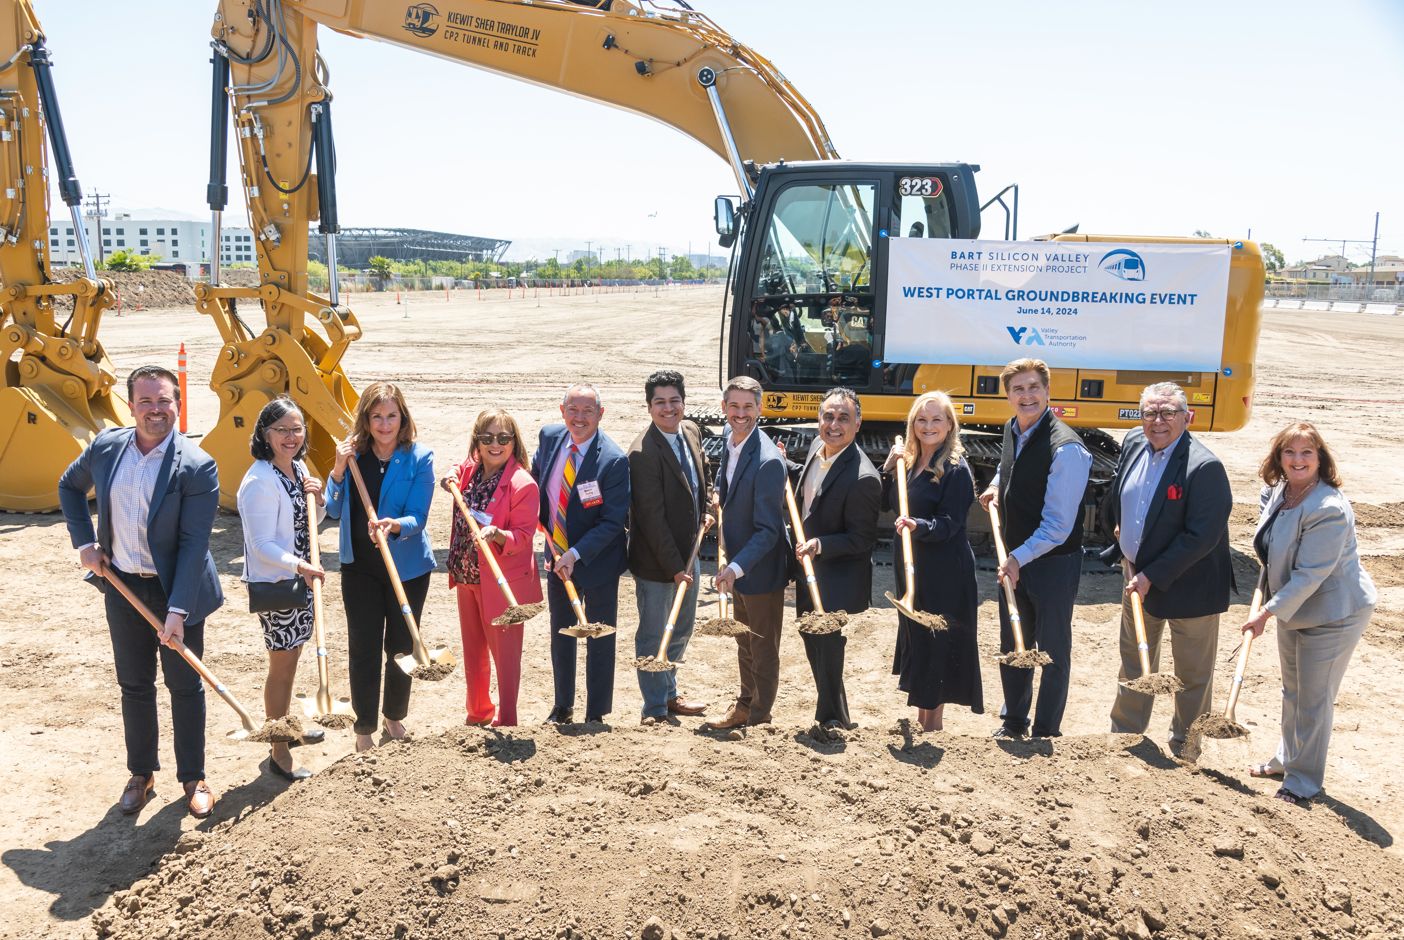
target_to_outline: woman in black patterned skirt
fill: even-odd
[[[924,731],[942,730],[944,704],[967,705],[975,714],[983,713],[983,695],[976,633],[978,598],[973,552],[966,533],[966,519],[975,496],[972,474],[963,456],[955,410],[949,397],[940,391],[919,395],[909,413],[903,451],[894,447],[883,467],[884,500],[888,508],[897,509],[895,478],[899,457],[906,457],[910,516],[898,516],[895,527],[911,531],[916,574],[915,609],[945,616],[949,629],[934,632],[900,615],[893,671],[899,678],[899,690],[908,692],[908,704],[918,709],[918,720]],[[893,540],[898,595],[905,591],[905,577],[899,540]]]
[[[315,502],[318,522],[325,514],[322,482],[309,474],[303,460],[307,449],[305,420],[301,412],[289,398],[274,399],[262,409],[251,438],[251,451],[255,460],[240,484],[237,499],[245,540],[245,582],[279,582],[301,575],[305,580],[323,580],[324,570],[310,562],[309,495]],[[310,590],[304,603],[290,609],[258,613],[270,659],[264,690],[265,707],[268,720],[285,717],[291,704],[292,690],[301,648],[312,636],[314,617]],[[305,779],[311,772],[294,766],[288,743],[274,743],[270,753],[268,771],[287,780]],[[323,738],[326,733],[317,728],[304,734],[303,740],[309,743]]]

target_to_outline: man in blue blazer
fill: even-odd
[[[1184,390],[1169,382],[1147,386],[1140,398],[1142,428],[1129,431],[1123,443],[1116,475],[1103,504],[1103,518],[1114,530],[1115,541],[1103,555],[1110,562],[1120,556],[1126,577],[1120,633],[1121,680],[1138,677],[1141,671],[1131,603],[1132,592],[1142,597],[1151,670],[1158,672],[1162,638],[1168,627],[1175,672],[1185,687],[1176,695],[1169,745],[1177,754],[1194,719],[1210,710],[1220,615],[1227,610],[1233,585],[1228,526],[1233,501],[1229,481],[1221,461],[1187,431],[1191,418]],[[1112,732],[1141,734],[1147,730],[1155,697],[1119,686],[1111,713]]]
[[[769,722],[778,690],[780,638],[791,548],[783,513],[787,460],[758,427],[762,389],[756,380],[743,375],[730,380],[724,391],[723,405],[729,427],[715,487],[722,509],[722,538],[729,562],[715,577],[717,591],[734,594],[736,618],[749,626],[751,632],[737,636],[740,691],[730,713],[709,727],[724,729]]]
[[[582,382],[567,388],[560,408],[564,423],[542,428],[532,470],[541,494],[540,520],[558,558],[553,565],[554,576],[547,579],[552,632],[551,647],[555,702],[547,722],[565,724],[574,721],[577,640],[559,631],[578,622],[563,584],[566,579],[572,580],[584,603],[587,621],[616,625],[618,581],[627,566],[626,527],[630,503],[630,477],[627,454],[598,428],[604,412],[597,389]],[[587,640],[586,665],[586,721],[601,722],[612,709],[616,640],[614,634]]]
[[[218,477],[214,461],[175,429],[181,405],[176,376],[165,368],[144,365],[129,376],[126,388],[136,427],[110,429],[99,434],[67,469],[59,481],[60,503],[72,541],[90,578],[103,590],[121,700],[129,779],[118,804],[124,814],[138,813],[153,793],[155,771],[159,769],[155,676],[158,657],[170,697],[178,780],[183,784],[190,814],[203,818],[211,813],[215,798],[204,779],[205,700],[201,678],[167,642],[181,641],[198,656],[202,654],[204,619],[224,602],[208,543],[218,504]],[[117,590],[111,590],[99,576],[118,578],[165,623],[159,635]],[[99,523],[95,532],[86,496],[91,488],[96,496]]]

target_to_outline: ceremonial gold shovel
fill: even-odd
[[[1202,738],[1228,739],[1249,736],[1249,730],[1235,720],[1235,713],[1244,680],[1247,660],[1254,641],[1254,636],[1251,631],[1245,634],[1241,642],[1234,675],[1228,695],[1225,709],[1222,715],[1207,713],[1196,718],[1187,731],[1185,749],[1182,753],[1185,760],[1193,762],[1198,759]],[[1250,619],[1256,617],[1261,611],[1264,596],[1266,571],[1260,573],[1250,605]]]
[[[413,645],[412,652],[395,657],[396,665],[414,678],[433,681],[443,680],[453,671],[455,660],[451,652],[444,648],[430,650],[425,647],[391,553],[382,533],[378,529],[375,541],[381,553]],[[365,509],[369,521],[374,524],[378,519],[356,461],[352,459],[347,464]]]
[[[569,601],[577,619],[577,625],[572,627],[564,627],[557,631],[564,635],[579,638],[600,638],[616,633],[616,627],[606,624],[591,622],[587,620],[583,602],[570,578],[562,579]],[[549,532],[540,527],[546,537],[546,545],[551,554],[554,562],[559,561],[559,554]],[[551,576],[556,576],[553,571]]]
[[[329,666],[328,653],[325,642],[324,619],[324,607],[321,581],[314,578],[311,582],[314,620],[313,641],[315,648],[318,679],[318,688],[314,699],[300,692],[297,696],[307,717],[328,728],[339,729],[347,727],[354,723],[349,698],[334,699],[330,690]],[[308,518],[309,542],[310,549],[309,560],[313,566],[320,566],[320,550],[315,506],[309,505]]]
[[[268,721],[261,727],[256,726],[250,715],[233,695],[183,642],[173,638],[169,643],[196,672],[239,717],[242,728],[228,733],[227,738],[260,743],[287,743],[302,738],[302,727],[294,716]],[[129,587],[113,574],[105,572],[104,577],[152,627],[160,635],[164,625],[147,606],[133,594]]]
[[[685,581],[676,585],[672,605],[662,638],[656,655],[640,657],[635,660],[635,668],[641,671],[662,672],[676,670],[678,664],[667,659],[666,651],[674,631],[676,622],[679,616],[684,597],[690,585]],[[710,516],[704,516],[703,524],[699,529],[684,570],[690,573],[693,569],[699,554],[702,540],[711,523]]]
[[[805,555],[801,560],[807,586],[813,607],[811,612],[802,615],[797,619],[799,632],[814,634],[828,634],[840,631],[848,619],[847,613],[842,611],[826,612],[822,603],[812,562],[809,556]],[[787,476],[785,484],[785,496],[797,544],[801,544],[806,541],[801,518],[795,498],[792,486]]]
[[[999,663],[1013,667],[1031,669],[1052,663],[1051,657],[1041,650],[1029,650],[1025,646],[1021,625],[1021,620],[1015,600],[1014,590],[1005,579],[997,574],[997,578],[1004,591],[1012,633],[1015,645],[1015,651],[999,656]],[[991,501],[989,508],[998,563],[1002,568],[1007,556],[1000,528],[1000,519],[997,505]]]
[[[717,616],[710,618],[699,626],[696,631],[699,635],[715,637],[732,637],[751,632],[747,626],[734,618],[731,593],[718,591]],[[717,514],[717,571],[719,575],[727,566],[724,542],[723,516],[720,502],[715,502]]]
[[[1141,670],[1141,677],[1119,683],[1124,687],[1135,692],[1150,695],[1171,694],[1183,691],[1184,687],[1183,682],[1173,674],[1151,672],[1141,596],[1133,591],[1131,595],[1132,612]]]
[[[885,597],[901,614],[933,631],[943,631],[948,629],[948,624],[944,616],[917,610],[915,606],[915,574],[911,532],[904,528],[900,534],[906,588],[902,598],[895,597],[892,592],[885,592]],[[897,464],[897,486],[899,514],[905,517],[910,517],[907,484],[907,463],[905,457],[899,457]],[[895,440],[895,447],[903,447],[903,438],[899,435]]]
[[[485,559],[508,604],[504,612],[492,621],[493,626],[510,626],[527,621],[545,609],[546,604],[541,602],[524,605],[518,603],[493,553],[482,536],[480,527],[466,503],[457,482],[449,480],[447,486],[457,506],[467,523],[473,538],[478,547],[479,557]]]

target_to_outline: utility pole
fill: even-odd
[[[592,249],[593,241],[587,239],[587,248],[586,255],[588,260],[587,265],[593,261],[593,256]],[[588,277],[588,268],[585,275]]]
[[[104,205],[110,202],[110,194],[105,194],[94,192],[87,201],[91,207],[91,214],[97,221],[96,243],[98,251],[98,266],[102,267],[105,262],[105,251],[103,243],[102,220],[104,216]]]
[[[1345,257],[1346,245],[1351,244],[1371,245],[1371,258],[1368,271],[1368,281],[1366,285],[1367,295],[1369,290],[1373,288],[1373,280],[1377,255],[1379,220],[1380,213],[1376,211],[1375,216],[1375,223],[1372,239],[1312,238],[1303,239],[1303,241],[1318,242],[1324,242],[1341,245],[1341,256]]]

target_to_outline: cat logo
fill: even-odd
[[[421,2],[409,6],[406,11],[404,26],[406,30],[419,37],[426,38],[435,34],[438,28],[437,19],[440,13],[432,4]]]
[[[975,412],[975,403],[964,403],[962,406],[962,415],[973,415]]]
[[[789,402],[789,396],[784,393],[766,393],[764,397],[764,409],[768,411],[783,411],[787,409]]]

